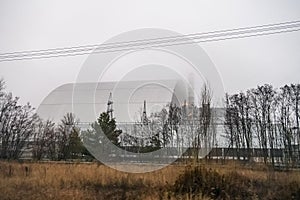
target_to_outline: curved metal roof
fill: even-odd
[[[114,115],[117,122],[131,122],[139,120],[142,112],[144,101],[146,101],[148,115],[152,112],[160,111],[164,107],[171,102],[178,105],[183,104],[184,100],[188,100],[188,85],[182,81],[178,80],[156,80],[154,81],[145,80],[141,81],[131,81],[111,82],[89,83],[72,83],[62,85],[52,91],[42,102],[38,108],[37,112],[40,117],[44,119],[50,119],[58,123],[67,112],[73,112],[80,121],[89,123],[93,122],[98,118],[100,113],[107,110],[107,103],[111,92],[112,96]]]

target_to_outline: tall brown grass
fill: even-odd
[[[63,163],[28,163],[6,162],[0,162],[0,199],[127,199],[137,198],[144,199],[158,199],[162,196],[161,189],[174,182],[179,174],[184,170],[184,166],[170,166],[158,171],[150,173],[136,174],[124,173],[113,169],[98,163],[73,163],[69,164]]]
[[[200,190],[194,193],[182,191],[178,192],[178,184],[187,185],[188,178],[186,174],[188,170],[192,173],[193,167],[191,166],[176,164],[168,166],[158,171],[140,174],[123,173],[98,163],[60,163],[56,162],[50,163],[38,163],[24,162],[24,163],[0,161],[0,199],[64,199],[103,199],[107,200],[112,199],[210,199],[215,197],[204,191]],[[275,192],[267,185],[281,181],[277,188],[279,190],[283,183],[287,184],[294,184],[289,187],[294,187],[292,191],[296,191],[300,181],[300,172],[270,172],[257,167],[246,167],[233,163],[228,165],[210,164],[203,164],[209,171],[207,177],[213,179],[217,177],[227,176],[231,178],[233,184],[235,179],[238,181],[250,180],[250,186],[255,185],[254,183],[262,183],[261,187],[267,187],[269,193]],[[194,187],[201,187],[196,185]]]

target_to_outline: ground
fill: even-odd
[[[231,162],[223,164],[217,163],[208,163],[204,162],[200,164],[201,169],[205,169],[208,175],[202,175],[198,182],[192,182],[191,190],[185,192],[184,187],[188,185],[187,180],[194,179],[195,173],[190,171],[195,168],[193,164],[180,163],[171,165],[154,172],[139,174],[133,174],[120,172],[99,163],[76,163],[54,162],[16,162],[0,161],[0,199],[72,199],[181,199],[231,199],[237,195],[231,192],[244,192],[242,191],[233,191],[225,188],[221,188],[223,196],[215,196],[199,187],[208,179],[211,179],[210,184],[220,185],[216,181],[218,176],[222,182],[226,179],[226,184],[239,184],[238,187],[242,184],[250,184],[251,188],[245,188],[248,193],[245,193],[249,199],[263,199],[258,195],[265,195],[266,199],[273,199],[275,194],[277,199],[281,199],[280,196],[298,199],[297,192],[300,194],[300,171],[273,171],[264,166],[258,165],[248,165]],[[267,192],[261,193],[261,188],[257,187],[264,187]],[[280,189],[289,194],[278,193]],[[216,187],[208,186],[212,188],[216,191]],[[267,186],[272,184],[272,188]],[[179,192],[178,188],[182,188]],[[240,190],[244,189],[242,186]]]

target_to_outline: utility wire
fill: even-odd
[[[231,39],[236,39],[250,37],[267,35],[299,31],[300,29],[300,21],[291,21],[288,22],[250,27],[246,27],[226,30],[208,32],[204,33],[197,33],[185,35],[139,40],[121,42],[109,43],[101,45],[90,45],[74,47],[64,48],[48,49],[44,50],[28,51],[17,52],[7,53],[0,54],[0,62],[7,61],[25,60],[32,59],[37,59],[59,57],[71,56],[84,55],[94,53],[106,53],[120,51],[124,51],[163,47],[167,46],[182,45],[196,43],[219,41]]]
[[[157,41],[145,40],[139,40],[143,42],[141,43],[130,42],[130,43],[126,42],[119,45],[117,45],[111,46],[104,45],[102,46],[98,46],[98,48],[92,47],[81,49],[75,49],[73,50],[70,48],[63,49],[50,52],[43,50],[32,52],[17,54],[8,55],[0,54],[0,59],[6,59],[19,57],[30,56],[42,56],[54,54],[78,53],[80,52],[91,51],[96,49],[98,52],[99,50],[112,49],[126,47],[137,47],[143,45],[151,45],[164,43],[177,42],[182,40],[185,41],[192,40],[196,40],[215,37],[224,37],[230,35],[245,34],[249,34],[251,33],[271,31],[281,29],[288,29],[300,27],[300,23],[299,23],[297,24],[296,24],[280,26],[265,28],[261,28],[258,30],[251,30],[237,31],[229,33],[225,33],[229,31],[218,32],[217,34],[212,34],[206,35],[202,34],[198,36],[200,34],[193,34],[194,36],[193,37],[189,36],[182,36],[174,38],[167,40],[166,39],[162,40],[161,39]],[[205,36],[200,36],[203,35]]]
[[[81,51],[91,51],[95,49],[96,45],[93,46],[95,47],[84,48],[86,49],[81,49],[69,50],[77,47],[65,48],[64,50],[62,47],[60,51],[48,52],[44,52],[48,50],[44,50],[35,51],[29,52],[28,50],[27,54],[22,53],[20,54],[6,55],[8,54],[0,54],[0,59],[29,56],[40,56],[52,54],[75,53],[77,53]],[[130,44],[134,42],[125,42],[121,43],[121,46],[119,45],[110,46],[104,45],[99,47],[97,50],[101,49],[112,49],[122,47],[135,46],[146,45],[151,44],[164,43],[175,42],[180,40],[201,39],[203,39],[198,37],[195,36],[199,34],[193,34],[195,37],[193,37],[185,38],[188,36],[182,36],[178,39],[177,40],[178,36],[173,40],[166,40],[154,42],[147,42],[150,40],[139,40],[143,42],[143,43],[134,44]],[[239,32],[229,33],[229,35],[235,34],[242,34],[260,31],[268,31],[280,29],[294,28],[300,26],[299,22],[298,24],[289,25],[287,26],[273,27],[265,29],[255,30],[248,30],[241,32]],[[228,35],[227,33],[222,33],[218,34],[205,36],[203,38],[218,37]],[[127,44],[128,45],[123,45],[123,44]],[[219,32],[221,31],[217,31],[215,32]],[[222,32],[226,32],[228,31],[224,31]],[[5,55],[7,56],[2,56]]]
[[[171,46],[178,45],[191,44],[196,42],[189,39],[191,41],[185,42],[180,42],[168,44],[157,45],[145,46],[135,46],[135,48],[130,47],[126,48],[110,50],[104,50],[106,51],[96,49],[94,52],[86,52],[82,53],[74,51],[68,51],[62,52],[65,54],[57,55],[48,55],[53,53],[43,54],[39,54],[38,56],[40,57],[35,57],[38,55],[34,55],[29,57],[21,56],[24,58],[20,58],[14,59],[13,58],[2,60],[0,58],[0,62],[2,61],[19,60],[34,59],[45,58],[58,57],[67,56],[84,55],[92,53],[106,53],[120,51],[125,51],[142,49],[158,47]],[[217,38],[202,40],[197,41],[197,43],[205,42],[220,41],[230,39],[236,39],[249,37],[267,35],[275,34],[279,33],[283,33],[299,31],[299,29],[295,29],[291,30],[286,30],[273,32],[263,33],[253,34],[249,35],[235,36],[231,34],[226,36],[228,37],[224,38]]]
[[[0,62],[11,61],[29,60],[34,59],[56,58],[58,57],[77,56],[92,54],[101,53],[110,53],[114,52],[123,51],[138,50],[149,49],[149,47],[141,47],[133,49],[133,48],[122,49],[106,51],[100,51],[90,52],[65,54],[59,55],[55,55],[36,57],[30,57],[20,58],[0,60]],[[208,40],[198,41],[197,43],[210,42],[221,41],[233,39],[239,39],[252,37],[269,35],[281,33],[286,33],[300,31],[300,29],[294,29],[296,30],[278,31],[276,32],[259,34],[243,36],[233,36],[229,38],[212,39]],[[192,44],[196,43],[194,41],[189,41],[191,42],[174,43],[176,44],[160,45],[153,46],[150,48],[156,48],[169,46],[184,45],[188,44]]]
[[[118,45],[123,44],[127,44],[135,42],[151,41],[155,41],[165,39],[174,39],[182,37],[187,37],[199,35],[204,35],[209,34],[226,32],[231,31],[235,31],[247,29],[252,29],[256,28],[269,27],[282,25],[291,24],[296,24],[300,22],[300,20],[296,20],[298,21],[281,22],[283,23],[267,24],[258,26],[246,27],[231,29],[215,31],[200,33],[196,33],[184,35],[176,36],[164,37],[148,39],[137,40],[121,42],[116,42],[103,44],[93,45],[88,45],[72,47],[68,47],[56,48],[42,50],[22,51],[6,53],[0,53],[0,56],[2,56],[14,54],[36,53],[40,52],[49,51],[64,50],[79,49],[92,48],[96,48],[100,46],[104,47],[105,46]]]

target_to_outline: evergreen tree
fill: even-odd
[[[119,137],[122,132],[122,131],[117,129],[116,122],[114,118],[111,119],[108,113],[106,112],[102,112],[104,113],[101,113],[99,118],[98,118],[97,122],[103,132],[106,136],[114,145],[118,146],[120,145],[119,138]]]

